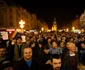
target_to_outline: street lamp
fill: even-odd
[[[66,31],[67,32],[70,30],[67,28]]]
[[[42,26],[41,30],[44,31],[44,28]]]
[[[75,30],[75,27],[72,27],[72,30]]]
[[[25,22],[22,20],[19,22],[22,33],[23,31],[23,30]]]
[[[75,27],[72,27],[72,32],[76,31],[75,30]]]

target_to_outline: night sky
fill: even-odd
[[[56,17],[57,23],[59,27],[62,27],[63,24],[69,24],[73,21],[71,20],[74,20],[78,14],[79,17],[84,11],[85,7],[84,2],[78,1],[80,2],[76,1],[76,2],[68,0],[68,1],[63,0],[65,1],[60,1],[60,0],[56,2],[52,0],[48,1],[50,0],[44,0],[46,1],[42,0],[44,1],[40,0],[41,1],[33,0],[35,1],[29,0],[6,0],[7,3],[12,3],[10,4],[14,3],[21,6],[27,10],[28,12],[32,13],[36,13],[36,14],[39,20],[40,19],[41,19],[45,21],[49,26],[50,28],[52,26],[53,18]]]

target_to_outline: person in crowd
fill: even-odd
[[[51,55],[49,51],[50,51],[49,48],[50,47],[44,47],[43,52],[44,52],[43,55],[44,56],[42,60],[42,63],[45,64],[49,64],[49,60],[51,59]]]
[[[30,38],[30,42],[34,42],[34,37],[32,36],[28,37]]]
[[[47,43],[48,36],[45,34],[43,36],[43,45],[44,47]]]
[[[21,37],[17,37],[16,41],[17,39],[17,42],[14,46],[14,56],[13,60],[16,61],[17,61],[23,57],[23,48],[27,45],[22,42],[22,38]]]
[[[80,55],[85,49],[85,43],[82,42],[80,45],[81,48],[79,49],[80,51]]]
[[[52,42],[53,41],[57,39],[55,37],[53,33],[51,36],[51,44]]]
[[[74,38],[72,37],[70,37],[69,40],[69,42],[74,42]]]
[[[66,37],[64,36],[62,36],[61,41],[64,41],[62,42],[66,43]]]
[[[3,38],[0,38],[0,44],[4,44]]]
[[[29,46],[32,48],[33,53],[33,57],[37,58],[38,57],[38,53],[36,43],[34,42],[30,42]]]
[[[1,44],[3,45],[1,45],[0,43],[0,70],[5,70],[3,69],[8,67],[6,66],[5,68],[5,64],[9,62],[9,64],[11,64],[12,65],[8,57],[7,56],[6,45]]]
[[[76,52],[76,48],[75,43],[70,43],[70,41],[67,45],[68,50],[62,54],[62,69],[65,70],[77,70],[78,62],[78,54]]]
[[[50,49],[50,53],[53,54],[62,54],[62,49],[59,47],[58,46],[56,42],[56,40],[52,41],[52,47]]]
[[[62,49],[62,52],[64,50],[65,46],[64,42],[62,41],[60,41],[59,47],[63,48]]]
[[[49,37],[47,38],[47,42],[45,46],[46,47],[50,47],[48,48],[52,47],[51,42],[51,38]]]
[[[40,69],[40,64],[38,60],[35,58],[31,56],[33,56],[32,49],[31,47],[27,46],[25,48],[24,46],[23,53],[23,57],[20,61],[19,60],[17,65],[14,65],[13,69],[14,67],[14,70],[40,70],[43,68]]]
[[[62,62],[61,59],[61,55],[57,54],[53,54],[51,60],[50,64],[52,65],[48,67],[50,68],[47,67],[47,70],[61,70],[61,66]]]
[[[7,48],[7,53],[8,51],[7,55],[9,58],[11,62],[13,62],[14,52],[14,47],[16,43],[16,38],[13,38],[10,42],[8,47]]]
[[[1,46],[0,44],[0,61],[1,61],[7,57],[5,57],[6,55],[6,46],[2,44]]]
[[[30,44],[30,40],[27,40],[26,43],[28,46]]]
[[[44,43],[40,42],[39,41],[37,50],[35,49],[37,52],[38,57],[37,55],[37,57],[40,62],[42,62],[42,60],[44,56],[43,48],[44,48],[43,44]]]
[[[85,50],[84,50],[81,55],[80,57],[80,61],[81,61],[79,65],[79,70],[85,70]]]
[[[66,54],[69,50],[68,51],[69,47],[69,42],[67,42],[65,48],[63,50],[63,55],[61,56],[65,56]]]

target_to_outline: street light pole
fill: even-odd
[[[22,20],[18,23],[20,24],[21,31],[23,34],[23,30],[25,22]]]

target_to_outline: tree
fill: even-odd
[[[80,27],[84,29],[85,29],[85,10],[84,12],[80,17]]]

